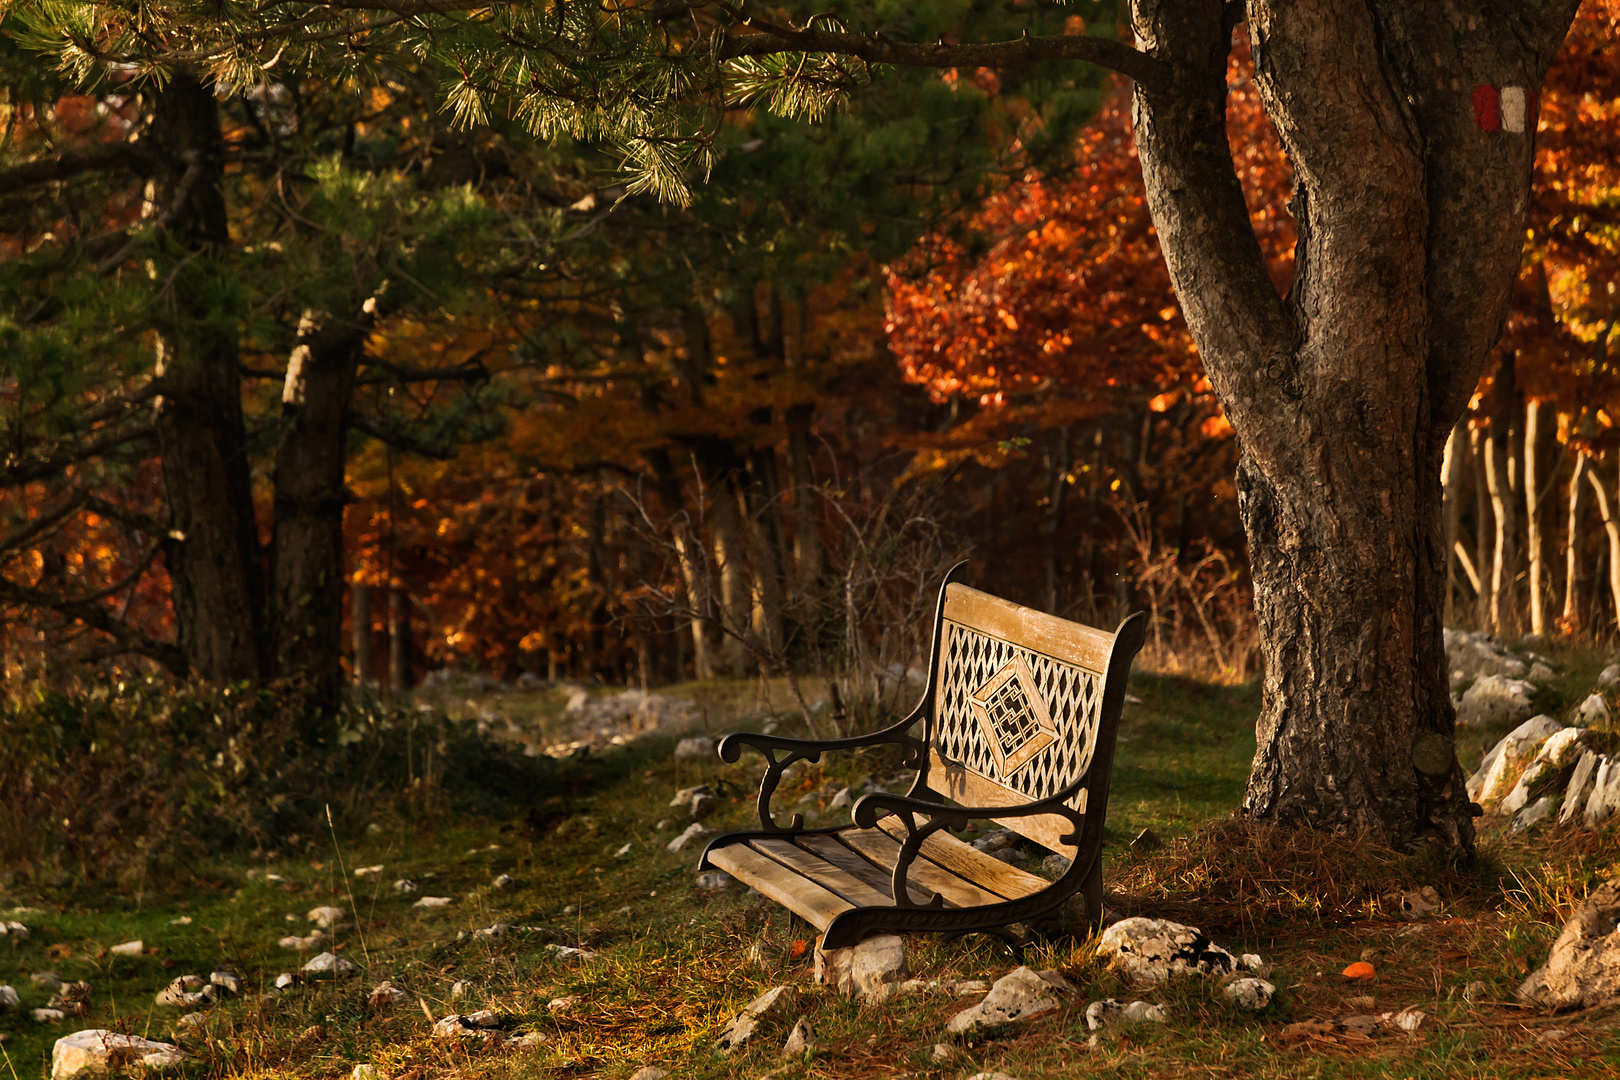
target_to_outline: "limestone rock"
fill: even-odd
[[[1620,878],[1614,878],[1599,886],[1575,913],[1554,942],[1545,965],[1530,975],[1516,991],[1520,1001],[1546,1008],[1557,1009],[1590,1007],[1620,996],[1620,885]]]
[[[697,888],[706,891],[713,891],[728,888],[733,879],[727,873],[716,871],[710,871],[696,875],[695,882]]]
[[[1086,1010],[1086,1021],[1089,1030],[1095,1031],[1110,1024],[1121,1022],[1138,1023],[1145,1022],[1162,1023],[1167,1017],[1163,1006],[1138,1000],[1128,1003],[1121,1003],[1114,999],[1106,999],[1089,1003]]]
[[[203,992],[205,985],[199,976],[193,975],[183,975],[173,980],[155,996],[155,1003],[161,1006],[190,1007],[212,1001],[216,994],[207,994]]]
[[[879,1001],[896,993],[907,972],[903,940],[898,935],[874,935],[853,946],[829,950],[817,947],[814,956],[814,978],[819,984],[833,987],[846,996],[868,1001]]]
[[[1471,800],[1478,802],[1493,801],[1500,798],[1509,791],[1517,776],[1520,764],[1552,736],[1564,728],[1550,716],[1538,715],[1521,724],[1505,736],[1487,752],[1479,767],[1467,782],[1467,792]]]
[[[432,909],[445,907],[453,903],[453,898],[437,896],[422,896],[411,906],[422,909]]]
[[[573,947],[553,943],[545,946],[545,950],[550,953],[558,960],[578,959],[585,960],[595,959],[599,954],[594,951],[588,949]]]
[[[100,1029],[87,1029],[63,1037],[56,1042],[52,1054],[52,1080],[67,1080],[86,1075],[102,1075],[125,1070],[132,1065],[139,1065],[143,1070],[153,1071],[171,1068],[189,1060],[189,1055],[175,1045]]]
[[[335,977],[344,977],[355,974],[358,970],[355,964],[330,952],[323,952],[310,960],[300,969],[305,973],[315,975],[329,975]]]
[[[492,1034],[492,1029],[498,1026],[499,1021],[495,1014],[486,1010],[482,1013],[466,1014],[450,1014],[434,1023],[431,1033],[432,1037],[442,1039],[467,1038],[489,1038]]]
[[[1238,962],[1229,952],[1215,945],[1198,929],[1169,921],[1137,917],[1121,920],[1108,928],[1099,938],[1098,953],[1112,957],[1129,982],[1139,985],[1155,985],[1181,974],[1226,974],[1236,969]]]
[[[714,793],[708,784],[678,789],[668,805],[677,808],[690,809],[695,798],[705,795],[713,797]]]
[[[368,1004],[374,1008],[385,1008],[400,1004],[408,1000],[409,996],[406,992],[395,986],[389,981],[383,981],[373,988],[368,997]]]
[[[63,1010],[55,1008],[36,1008],[31,1011],[31,1015],[36,1023],[55,1023],[65,1019],[66,1014]]]
[[[307,912],[306,918],[324,930],[331,930],[345,923],[348,918],[348,913],[344,908],[332,906],[318,906]]]
[[[692,799],[691,806],[691,819],[695,822],[711,816],[719,807],[718,799],[713,794],[699,794]]]
[[[1556,805],[1556,796],[1544,796],[1523,809],[1514,819],[1510,826],[1510,834],[1517,834],[1550,817]]]
[[[815,1048],[819,1043],[816,1033],[807,1018],[801,1017],[794,1026],[784,1044],[782,1051],[783,1056],[798,1056]]]
[[[711,831],[698,823],[694,822],[681,833],[675,837],[665,845],[667,851],[674,852],[680,851],[691,841],[707,834]]]
[[[1588,735],[1583,728],[1568,727],[1553,733],[1541,746],[1532,762],[1526,767],[1511,791],[1502,800],[1501,808],[1504,813],[1515,814],[1552,788],[1562,786],[1561,782],[1567,778],[1585,749]]]
[[[1485,676],[1507,676],[1516,678],[1525,675],[1527,668],[1523,661],[1510,655],[1494,637],[1486,633],[1447,629],[1444,634],[1448,670],[1452,672],[1453,686]]]
[[[227,969],[220,968],[212,971],[209,977],[209,983],[233,994],[240,994],[243,985],[243,981],[240,975]]]
[[[983,1001],[954,1015],[947,1024],[947,1032],[962,1033],[980,1027],[993,1027],[1023,1021],[1058,1008],[1060,997],[1073,993],[1072,984],[1054,971],[1037,972],[1025,965],[996,981]]]
[[[674,760],[678,762],[690,761],[713,762],[716,757],[716,744],[712,738],[705,736],[694,736],[682,739],[677,743],[674,753]]]
[[[551,1041],[551,1036],[547,1033],[536,1031],[529,1031],[509,1040],[507,1045],[514,1049],[525,1050],[534,1049]]]
[[[518,887],[518,883],[512,875],[506,873],[502,873],[496,877],[492,883],[494,888],[504,891],[515,891]]]
[[[1275,992],[1275,985],[1265,980],[1252,977],[1242,977],[1229,982],[1222,990],[1223,995],[1227,1000],[1244,1008],[1259,1011],[1268,1006]]]
[[[284,972],[277,975],[273,986],[278,990],[284,990],[296,984],[296,977],[290,973]]]
[[[989,854],[997,852],[1016,845],[1019,840],[1019,836],[1008,829],[998,829],[989,832],[973,841],[971,845],[974,849]]]
[[[21,1003],[19,993],[9,985],[0,985],[0,1011],[11,1009],[20,1008]]]
[[[386,1080],[383,1075],[374,1065],[362,1063],[355,1065],[351,1073],[350,1080]]]
[[[852,806],[854,798],[850,788],[844,787],[835,793],[828,805],[828,810],[837,810]]]
[[[353,877],[357,879],[364,880],[379,876],[385,868],[385,864],[377,864],[375,865],[357,868],[353,872]]]
[[[1610,664],[1604,668],[1597,678],[1596,685],[1601,690],[1610,690],[1620,686],[1620,664]]]
[[[1558,818],[1558,824],[1565,825],[1573,821],[1577,814],[1584,811],[1600,758],[1594,751],[1583,751],[1572,772],[1565,790],[1563,803]]]
[[[395,892],[403,896],[413,895],[419,891],[419,887],[413,880],[402,878],[395,881],[393,888]]]
[[[137,939],[109,947],[109,952],[115,955],[127,957],[138,957],[144,953],[144,941]]]
[[[667,1073],[660,1068],[651,1065],[647,1065],[639,1069],[631,1075],[630,1080],[663,1080]]]
[[[1574,722],[1584,725],[1605,725],[1610,722],[1612,714],[1607,704],[1601,694],[1593,693],[1583,700],[1574,712]]]
[[[1556,677],[1556,672],[1544,661],[1538,660],[1532,664],[1526,679],[1532,683],[1542,685],[1550,681]]]
[[[1457,712],[1457,723],[1462,726],[1477,726],[1501,722],[1520,723],[1534,713],[1531,698],[1536,688],[1529,682],[1500,675],[1488,675],[1477,680],[1464,694]]]
[[[796,999],[797,991],[792,986],[784,985],[775,987],[755,999],[727,1024],[716,1044],[721,1053],[729,1053],[743,1047],[755,1036],[763,1018],[787,1011]]]
[[[1602,824],[1620,810],[1620,760],[1600,755],[1584,810],[1584,824],[1589,828]]]
[[[318,929],[306,936],[291,935],[278,940],[281,948],[298,951],[309,951],[319,947],[327,938],[325,932]]]

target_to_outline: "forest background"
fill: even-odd
[[[977,586],[1102,627],[1136,607],[1150,610],[1149,665],[1245,679],[1258,660],[1233,476],[1237,452],[1173,297],[1144,198],[1124,84],[1066,70],[903,72],[816,124],[740,107],[726,116],[710,178],[684,206],[615,183],[613,155],[583,139],[540,142],[507,117],[465,128],[439,107],[440,74],[423,67],[361,80],[336,72],[219,96],[180,70],[164,81],[111,77],[86,90],[33,51],[25,22],[0,24],[6,131],[0,151],[0,437],[5,441],[0,638],[8,679],[152,669],[225,681],[293,680],[329,700],[349,678],[409,687],[431,666],[647,686],[715,675],[818,673],[859,704],[920,657],[923,620],[943,571],[967,557]],[[1540,95],[1537,163],[1524,262],[1506,335],[1447,451],[1445,525],[1452,566],[1448,622],[1502,633],[1612,635],[1620,617],[1620,385],[1608,350],[1620,312],[1620,3],[1587,0]],[[1280,292],[1291,280],[1290,177],[1237,49],[1228,118],[1252,217]],[[1049,13],[1066,33],[1112,34],[1111,9],[1087,3]],[[907,36],[928,36],[968,16],[946,5],[918,15]]]

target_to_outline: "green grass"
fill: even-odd
[[[917,993],[865,1009],[812,984],[808,928],[739,887],[705,893],[694,888],[695,846],[674,855],[663,846],[685,822],[667,804],[676,788],[708,782],[723,796],[711,828],[744,827],[751,819],[755,764],[674,763],[669,737],[609,750],[508,816],[358,816],[335,838],[320,815],[298,829],[302,839],[258,858],[193,862],[164,878],[116,890],[61,885],[44,892],[0,891],[0,910],[28,904],[28,939],[5,938],[1,977],[23,995],[24,1013],[0,1014],[6,1061],[18,1080],[47,1076],[54,1039],[85,1025],[179,1039],[198,1055],[187,1076],[335,1080],[368,1063],[393,1080],[500,1077],[626,1077],[650,1062],[678,1077],[964,1077],[989,1069],[1017,1076],[1458,1077],[1600,1076],[1620,1073],[1620,1049],[1604,1023],[1534,1015],[1507,1003],[1527,964],[1537,963],[1569,907],[1615,863],[1612,834],[1510,839],[1488,818],[1485,867],[1450,890],[1445,911],[1416,935],[1374,903],[1350,916],[1250,903],[1237,918],[1214,918],[1220,898],[1175,883],[1186,849],[1242,801],[1260,689],[1141,674],[1132,681],[1108,817],[1108,881],[1135,889],[1157,872],[1169,883],[1158,913],[1221,926],[1216,940],[1233,951],[1258,951],[1274,966],[1279,1000],[1260,1018],[1233,1011],[1210,982],[1188,981],[1148,992],[1127,989],[1078,936],[1057,934],[1030,950],[1027,963],[1063,969],[1082,989],[1076,1003],[1018,1029],[960,1040],[945,1037],[945,1021],[965,1003],[942,993]],[[1435,1022],[1418,1035],[1329,1043],[1286,1038],[1289,1022],[1344,1014],[1354,993],[1336,973],[1367,949],[1382,949],[1376,1010],[1422,1007]],[[306,958],[277,946],[278,938],[310,930],[303,913],[325,903],[353,909],[359,918],[335,943],[364,973],[341,983],[306,985],[267,1002],[257,996]],[[991,940],[909,942],[911,972],[922,979],[996,978],[1015,965],[1006,948]],[[202,1028],[176,1032],[181,1009],[156,1006],[152,997],[175,975],[208,973],[218,963],[235,968],[252,990],[209,1011]],[[426,1016],[488,1007],[502,1014],[506,1032],[543,1031],[551,1042],[527,1052],[431,1040]],[[724,1022],[754,995],[783,982],[800,988],[800,1004],[741,1053],[726,1058],[710,1049]],[[830,821],[823,795],[862,776],[893,777],[896,759],[873,751],[805,770],[778,796]],[[34,1023],[25,1013],[48,998],[28,977],[41,969],[93,984],[92,1014],[57,1025]],[[1085,1002],[1107,996],[1156,999],[1170,1007],[1167,1025],[1105,1029],[1093,1044],[1083,1018]],[[1548,708],[1565,708],[1589,687],[1602,657],[1554,653],[1568,673]],[[710,696],[713,712],[746,717],[758,691],[754,686],[677,687],[676,696]],[[561,697],[537,691],[493,706],[562,731]],[[822,1042],[808,1058],[786,1063],[777,1054],[793,1018],[803,1013]],[[402,876],[455,901],[446,909],[418,910],[391,887]],[[365,994],[386,977],[412,994],[407,1004],[374,1011]],[[1149,827],[1170,842],[1158,863],[1126,849],[1131,837]],[[1474,979],[1490,984],[1497,1005],[1466,1006],[1460,990]],[[556,960],[547,944],[585,946],[596,960]],[[498,922],[537,928],[494,939],[470,934]],[[105,949],[138,937],[149,954],[125,959]],[[353,869],[383,863],[379,878],[357,882]],[[554,1012],[548,1002],[576,996],[574,1009]],[[518,880],[510,892],[492,885],[503,872]]]

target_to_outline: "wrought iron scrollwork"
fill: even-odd
[[[718,747],[720,758],[729,763],[737,762],[744,746],[757,750],[766,759],[767,769],[758,790],[757,807],[762,830],[773,833],[803,832],[803,814],[794,814],[791,822],[786,828],[777,824],[770,810],[770,801],[786,770],[799,761],[818,763],[822,753],[883,744],[899,745],[908,750],[902,768],[921,768],[926,766],[927,744],[907,731],[919,719],[915,713],[891,727],[867,735],[831,740],[806,740],[749,732],[735,732],[724,737]]]

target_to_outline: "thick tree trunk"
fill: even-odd
[[[259,680],[264,670],[262,570],[249,476],[234,314],[215,310],[217,291],[205,285],[214,270],[212,254],[230,243],[223,184],[223,146],[218,109],[212,89],[185,68],[175,70],[157,98],[150,138],[158,168],[155,203],[170,216],[170,229],[182,253],[176,266],[162,268],[172,276],[172,324],[159,332],[160,372],[168,388],[158,407],[157,426],[170,531],[166,550],[179,642],[194,674],[211,681]]]
[[[342,585],[345,578],[343,544],[347,418],[363,346],[374,321],[371,301],[348,318],[328,318],[322,325],[307,317],[289,361],[282,397],[282,429],[275,459],[269,631],[273,675],[302,680],[316,701],[334,707],[341,698]]]
[[[1568,505],[1564,602],[1561,622],[1564,633],[1573,634],[1580,630],[1582,622],[1580,604],[1582,529],[1582,511],[1584,507],[1585,479],[1589,458],[1585,451],[1576,451],[1568,491]]]
[[[1234,7],[1217,0],[1134,0],[1132,24],[1144,48],[1177,72],[1167,87],[1136,89],[1137,143],[1153,217],[1182,309],[1242,450],[1238,479],[1240,508],[1249,539],[1266,679],[1246,809],[1253,819],[1340,828],[1389,843],[1472,851],[1474,827],[1457,759],[1443,648],[1442,451],[1501,331],[1522,245],[1535,128],[1521,89],[1538,87],[1574,11],[1575,0],[1527,8],[1502,2],[1436,6],[1381,0],[1350,6],[1319,0],[1249,0],[1247,10],[1258,88],[1295,171],[1296,278],[1286,299],[1276,296],[1225,140],[1226,65]],[[1512,87],[1505,130],[1481,131],[1468,92],[1478,84]]]

